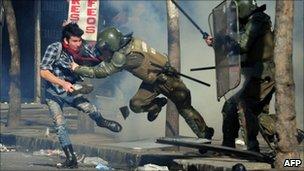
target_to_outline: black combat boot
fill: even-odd
[[[160,97],[162,98],[156,98],[151,102],[155,105],[157,105],[155,109],[148,112],[148,113],[147,117],[148,121],[152,122],[153,121],[157,118],[163,106],[165,106],[167,103],[167,99],[164,97]]]
[[[210,140],[210,143],[209,141],[204,143],[205,144],[211,144],[211,141],[214,134],[214,129],[211,127],[206,127],[205,134],[204,138],[208,140]],[[204,149],[199,149],[199,153],[202,154],[208,153],[206,152],[209,150]]]
[[[120,132],[122,130],[122,126],[117,122],[116,121],[108,120],[104,118],[101,115],[99,118],[95,120],[97,125],[100,127],[104,127],[112,131],[113,132]]]
[[[236,148],[235,139],[236,138],[226,137],[224,136],[222,144],[222,146],[234,148]]]
[[[57,166],[57,167],[62,168],[78,168],[77,159],[74,153],[72,145],[71,144],[66,146],[65,147],[64,145],[63,150],[66,156],[66,160],[62,163],[59,163]]]
[[[259,143],[257,140],[249,140],[247,146],[247,150],[249,151],[258,152],[259,153],[260,152]]]
[[[214,129],[211,127],[207,127],[205,133],[205,139],[212,140],[212,138],[214,134]]]

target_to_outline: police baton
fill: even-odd
[[[203,31],[196,23],[197,22],[194,22],[192,18],[185,12],[177,2],[174,1],[176,0],[171,0],[172,3],[181,11],[190,22],[194,25],[196,29],[198,29],[201,34],[203,35],[203,39],[208,39],[206,38],[210,35],[208,33]]]
[[[176,71],[173,73],[173,74],[181,76],[193,81],[204,85],[209,87],[212,86],[208,83],[201,81],[197,79],[181,73]],[[164,67],[152,62],[151,61],[151,65],[159,68],[164,72],[166,72],[166,69]]]

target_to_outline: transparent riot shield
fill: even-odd
[[[237,87],[240,83],[240,68],[241,70],[240,61],[240,56],[238,42],[239,31],[238,16],[238,12],[237,7],[234,1],[229,0],[225,0],[213,9],[211,14],[209,16],[209,25],[211,25],[211,33],[214,38],[214,44],[213,46],[215,54],[216,75],[217,87],[217,98],[218,100],[231,90]],[[212,20],[212,25],[210,22],[210,16]]]

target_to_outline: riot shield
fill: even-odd
[[[237,87],[240,83],[240,68],[241,70],[240,61],[240,55],[238,43],[239,30],[238,17],[238,13],[237,6],[234,1],[230,0],[225,0],[213,9],[211,14],[208,16],[212,17],[212,28],[211,33],[214,38],[214,44],[213,46],[215,54],[216,75],[217,87],[217,98],[218,100],[231,90]],[[209,22],[211,21],[209,17]]]

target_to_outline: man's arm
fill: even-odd
[[[125,65],[126,61],[126,56],[120,53],[114,53],[114,54],[110,62],[106,62],[102,65],[101,63],[99,66],[95,67],[80,66],[74,63],[72,65],[72,70],[77,74],[84,77],[95,78],[104,78],[117,72],[122,70],[122,67]]]
[[[54,84],[58,85],[62,87],[68,92],[72,92],[73,90],[73,85],[70,83],[66,81],[61,79],[53,74],[51,71],[52,69],[53,71],[53,65],[57,58],[58,54],[60,54],[60,49],[58,49],[58,44],[55,43],[48,46],[46,51],[42,59],[40,67],[40,74],[42,78]]]
[[[48,81],[52,83],[60,86],[64,88],[65,90],[65,91],[69,92],[73,92],[74,88],[73,90],[73,85],[70,83],[57,77],[52,73],[48,70],[41,70],[40,73],[42,78],[43,78]]]

